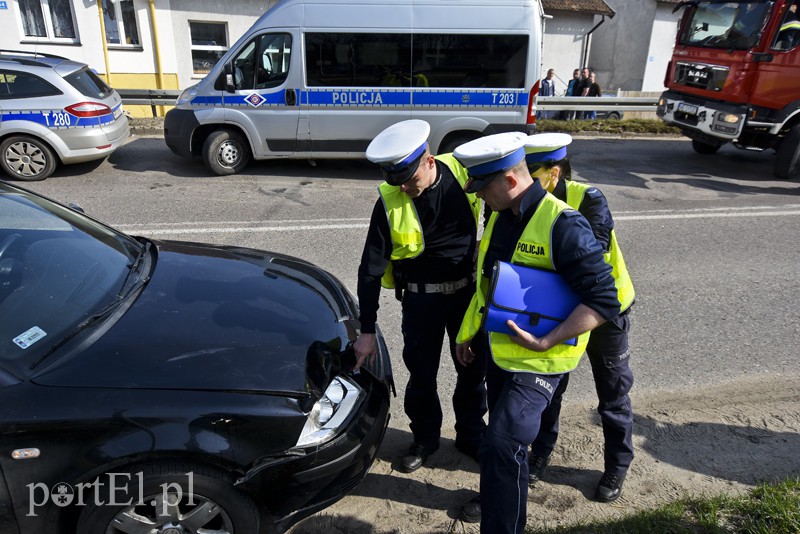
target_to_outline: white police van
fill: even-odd
[[[130,134],[128,119],[124,116],[120,96],[84,64],[53,55],[19,51],[0,50],[0,166],[11,178],[28,181],[46,179],[60,163],[76,163],[105,158],[126,142]]]
[[[431,123],[430,147],[437,153],[451,152],[457,145],[488,133],[533,130],[540,69],[543,10],[538,0],[283,0],[267,11],[221,59],[202,81],[182,92],[175,108],[166,114],[165,141],[173,152],[182,156],[202,156],[208,168],[220,176],[240,172],[250,159],[291,158],[350,158],[363,156],[371,139],[389,125],[412,117]]]

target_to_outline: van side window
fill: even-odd
[[[306,33],[306,77],[308,86],[315,87],[338,86],[363,87],[408,87],[412,86],[411,67],[411,36],[407,34],[337,33]]]
[[[782,21],[775,39],[772,45],[772,49],[777,50],[790,50],[800,46],[800,13],[798,13],[798,4],[800,4],[800,0],[796,0],[787,4],[786,12]]]
[[[428,87],[523,88],[527,61],[528,37],[523,35],[464,35],[442,34],[414,34],[413,39],[413,58],[414,62],[413,75],[426,80]]]
[[[507,88],[523,88],[529,38],[524,35],[387,34],[340,33],[306,33],[306,79],[310,87],[342,86],[363,87],[423,87],[442,88],[465,87]]]
[[[11,71],[0,71],[0,98],[6,99],[11,98],[17,99],[22,98],[31,98],[63,94],[62,92],[40,77],[27,73]]]
[[[233,60],[235,89],[240,90],[265,89],[279,86],[286,80],[291,62],[292,36],[286,33],[262,34],[249,42],[245,46]]]

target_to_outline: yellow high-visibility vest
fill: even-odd
[[[509,335],[492,332],[489,335],[490,352],[496,364],[503,369],[514,372],[529,372],[543,374],[559,374],[571,371],[576,368],[585,350],[589,337],[589,332],[579,335],[576,346],[560,344],[544,352],[531,351],[513,342]],[[572,209],[566,204],[547,192],[541,201],[518,241],[510,263],[551,270],[555,270],[552,258],[552,228],[557,218],[563,211]],[[457,343],[462,343],[473,338],[479,331],[483,323],[483,313],[486,303],[489,281],[483,277],[483,266],[498,213],[492,215],[482,238],[479,249],[477,276],[477,290],[466,313],[457,337]]]
[[[631,306],[635,298],[635,291],[614,231],[610,231],[609,250],[604,253],[604,261],[612,267],[612,275],[614,279],[618,294],[618,299],[621,306],[620,311],[623,312]],[[578,211],[585,196],[586,191],[592,187],[591,185],[576,182],[568,179],[565,183],[567,191],[567,204]]]
[[[409,259],[419,256],[423,251],[425,246],[421,222],[411,197],[401,191],[399,186],[392,186],[385,182],[378,187],[388,220],[392,245],[391,260],[382,277],[381,284],[384,288],[393,289],[395,285],[391,261]],[[463,189],[469,177],[465,168],[450,154],[444,154],[434,158],[447,166]],[[476,196],[465,192],[468,201],[476,223],[476,232],[480,213],[480,201]]]

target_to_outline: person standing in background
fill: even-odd
[[[600,87],[596,80],[596,75],[593,71],[589,75],[589,84],[588,91],[586,95],[590,97],[598,97],[602,96],[602,92]],[[593,120],[597,118],[596,111],[586,111],[584,118]]]
[[[555,81],[554,79],[555,73],[553,68],[548,70],[545,78],[541,80],[540,87],[539,96],[555,96]],[[539,111],[536,116],[541,119],[548,119],[553,118],[555,112],[549,111]]]

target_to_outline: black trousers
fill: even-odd
[[[474,291],[474,284],[469,286],[452,294],[405,292],[402,303],[403,316],[402,327],[404,342],[403,359],[410,376],[405,392],[404,407],[415,442],[431,448],[438,448],[441,431],[442,412],[437,385],[437,377],[444,334],[448,334],[451,357],[457,374],[455,391],[452,399],[456,422],[456,442],[461,446],[477,448],[485,429],[484,416],[487,411],[485,382],[486,362],[485,353],[465,368],[455,360],[455,339]]]
[[[628,341],[628,335],[630,328],[630,314],[626,313],[592,330],[586,352],[591,364],[599,404],[597,410],[601,418],[604,437],[604,470],[610,474],[625,475],[632,461],[634,454],[632,441],[633,425],[633,414],[629,392],[635,379],[629,366],[630,352]],[[534,455],[541,456],[549,456],[555,446],[559,431],[558,424],[561,407],[561,398],[568,385],[568,374],[559,385],[548,408],[543,412],[539,432],[531,448]]]

